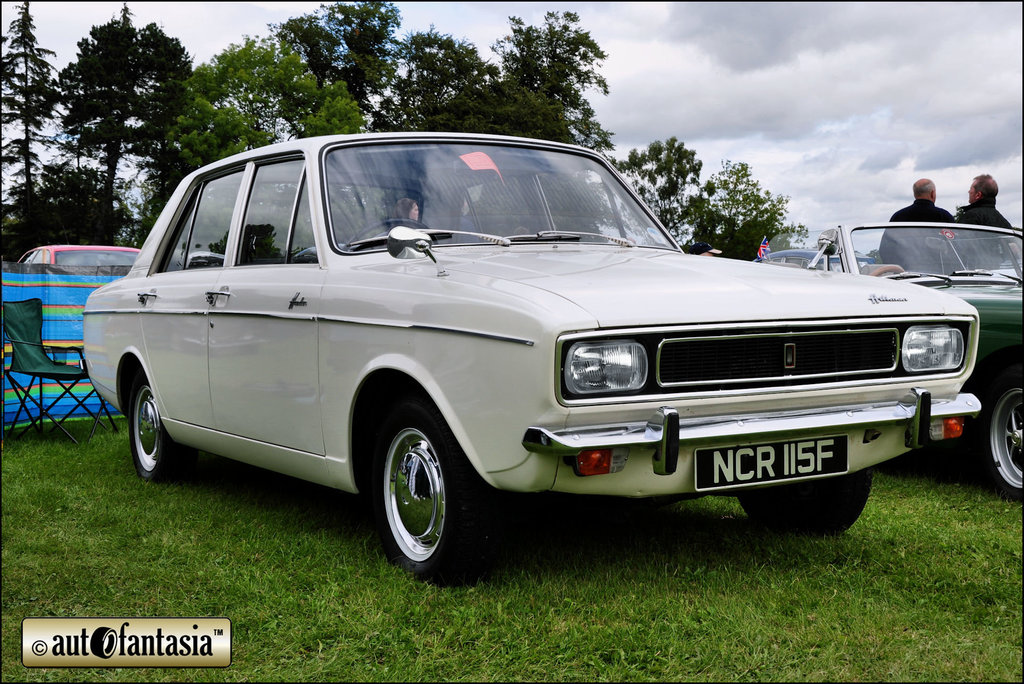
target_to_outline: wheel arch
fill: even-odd
[[[1019,363],[1024,351],[1023,345],[1011,345],[998,350],[990,354],[984,359],[978,362],[971,376],[965,384],[965,390],[973,393],[980,397],[985,393],[985,388],[991,381],[1012,364]]]
[[[122,413],[126,415],[130,410],[127,404],[130,400],[130,396],[134,379],[136,375],[140,370],[145,372],[143,363],[135,353],[129,352],[122,356],[118,366],[116,378],[116,388],[118,403]]]
[[[418,393],[436,405],[436,401],[418,381],[403,371],[391,368],[381,368],[370,373],[361,384],[353,403],[350,434],[353,477],[358,491],[365,492],[369,489],[373,459],[373,451],[379,425],[395,397],[410,393]]]

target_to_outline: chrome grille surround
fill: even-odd
[[[571,406],[702,399],[729,396],[751,396],[831,389],[884,386],[916,379],[942,379],[960,376],[965,372],[964,365],[956,369],[931,373],[907,373],[900,364],[900,351],[904,333],[909,327],[924,325],[948,325],[960,330],[968,349],[977,342],[975,319],[965,316],[932,315],[700,324],[596,330],[567,333],[559,337],[556,346],[555,387],[560,404]],[[623,337],[644,343],[652,370],[646,386],[638,391],[583,396],[570,393],[561,378],[567,351],[573,343],[582,339],[615,340]],[[753,341],[757,344],[777,345],[777,349],[767,353],[768,361],[778,365],[777,369],[744,375],[744,371],[731,370],[724,364],[718,367],[718,375],[696,377],[672,376],[668,361],[678,366],[680,359],[664,360],[665,350],[677,345],[679,349],[696,349],[696,344],[710,345],[712,351],[703,350],[704,358],[720,354],[718,350],[732,345],[742,350]],[[806,366],[807,342],[820,353],[816,368]],[[863,362],[859,366],[842,357],[852,349]],[[865,341],[873,353],[864,357],[857,343]],[[838,354],[841,367],[824,368],[829,358],[835,359]],[[795,351],[795,365],[786,369],[787,362]],[[733,361],[745,354],[732,353]]]

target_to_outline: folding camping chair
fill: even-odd
[[[75,395],[73,391],[78,384],[89,379],[81,347],[56,347],[44,345],[42,341],[42,299],[36,298],[19,301],[3,301],[3,330],[5,341],[11,345],[11,362],[4,372],[19,401],[19,406],[11,425],[11,430],[15,429],[23,411],[31,422],[13,437],[17,439],[32,428],[42,433],[44,419],[54,424],[50,429],[59,428],[74,442],[78,442],[62,424],[78,407],[94,418],[90,440],[101,421],[102,415],[106,415],[112,428],[117,431],[106,403],[93,386],[83,398]],[[44,405],[42,380],[54,381],[62,390],[57,398]],[[80,365],[58,362],[49,355],[55,352],[77,353]],[[76,404],[58,419],[51,412],[64,397],[69,397]],[[94,413],[85,403],[95,395],[99,399],[100,408]],[[39,399],[33,396],[31,390],[38,378],[39,384]],[[28,376],[29,380],[24,386],[16,379],[14,374]],[[30,402],[38,411],[38,416],[34,416],[30,408]]]

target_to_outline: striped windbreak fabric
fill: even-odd
[[[43,306],[43,344],[57,348],[81,347],[83,342],[83,310],[89,294],[102,285],[124,276],[130,268],[126,266],[109,266],[95,267],[30,264],[2,262],[2,301],[17,301],[34,298],[42,299]],[[3,421],[5,434],[17,412],[19,402],[7,378],[11,352],[10,344],[4,338]],[[44,404],[48,404],[60,394],[60,387],[45,380],[40,387],[38,379],[30,390],[37,398],[42,391]],[[87,416],[71,399],[65,398],[49,412],[56,418],[68,414],[72,417]],[[75,395],[84,396],[92,389],[88,382],[81,382],[75,389]],[[55,358],[60,362],[78,360],[77,354],[57,354]],[[99,409],[99,400],[94,397],[85,403],[92,410]],[[18,424],[28,423],[23,410]],[[29,379],[19,375],[18,379],[24,385]]]

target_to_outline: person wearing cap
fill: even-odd
[[[722,251],[712,247],[709,243],[701,241],[693,243],[689,249],[689,253],[694,255],[711,256],[721,255]]]

